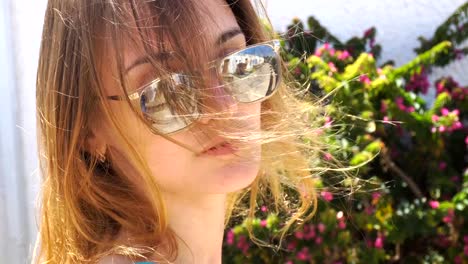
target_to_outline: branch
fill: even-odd
[[[395,263],[399,261],[400,260],[401,252],[401,244],[399,243],[398,242],[395,246],[395,255],[390,258],[390,261],[393,263]]]
[[[420,199],[424,197],[423,193],[422,192],[414,181],[401,169],[393,162],[388,152],[387,146],[383,146],[381,150],[381,162],[389,169],[400,177],[403,181],[407,183],[414,195]]]

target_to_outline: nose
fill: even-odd
[[[220,80],[216,75],[212,74],[211,75],[205,86],[201,101],[202,106],[201,109],[202,114],[199,120],[199,122],[203,124],[207,124],[210,120],[214,119],[218,119],[222,120],[233,116],[238,112],[238,103],[235,99],[229,92],[227,88]]]

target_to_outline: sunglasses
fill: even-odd
[[[279,47],[280,43],[278,39],[267,42],[251,45],[241,50],[231,53],[224,57],[213,62],[212,65],[222,85],[215,87],[224,89],[228,95],[235,99],[239,103],[245,104],[263,101],[273,95],[277,89],[281,79]],[[146,120],[148,120],[152,128],[158,133],[167,135],[182,131],[190,126],[201,116],[200,97],[200,90],[207,90],[211,89],[197,89],[197,80],[192,76],[174,72],[167,77],[155,79],[139,88],[135,92],[128,95],[130,101],[138,106]],[[122,101],[126,99],[121,96],[108,96],[107,99]]]

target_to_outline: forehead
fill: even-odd
[[[149,9],[143,4],[136,7],[139,16],[135,16],[135,6],[126,6],[127,12],[119,32],[121,36],[117,41],[113,37],[107,39],[112,43],[104,41],[100,46],[101,68],[100,72],[105,84],[117,78],[127,68],[139,58],[152,54],[171,53],[184,60],[188,64],[196,64],[196,61],[189,62],[195,54],[200,58],[213,56],[217,46],[217,40],[224,31],[239,27],[236,18],[226,0],[184,0],[190,3],[189,7],[185,5],[169,4],[162,8],[155,6]],[[104,85],[107,94],[114,92],[116,85]],[[154,12],[148,10],[159,10]]]

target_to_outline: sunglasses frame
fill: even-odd
[[[250,45],[240,50],[235,51],[230,53],[223,57],[215,60],[209,63],[209,65],[213,65],[209,68],[216,68],[217,74],[221,74],[222,72],[221,66],[224,60],[239,53],[244,52],[245,50],[259,46],[269,46],[273,48],[278,65],[274,90],[271,94],[265,96],[253,101],[245,102],[239,102],[232,94],[231,96],[235,99],[238,104],[250,104],[264,101],[272,96],[276,93],[278,85],[279,85],[282,79],[281,72],[281,67],[280,65],[281,59],[279,51],[281,46],[280,45],[280,40],[276,39]],[[145,84],[140,87],[134,92],[128,95],[128,99],[133,102],[140,99],[145,89],[149,86],[157,83],[165,79],[170,78],[174,79],[174,77],[180,75],[187,76],[180,73],[172,73],[169,77],[163,78],[157,78]],[[153,124],[149,124],[151,129],[154,133],[159,135],[166,136],[172,135],[176,133],[184,131],[188,129],[197,122],[192,122],[184,127],[180,129],[170,132],[166,133],[160,131],[153,127]],[[106,96],[107,99],[117,101],[126,101],[125,96],[116,95]],[[141,109],[141,106],[138,106],[139,110],[146,119],[151,122],[151,118],[146,116]]]

